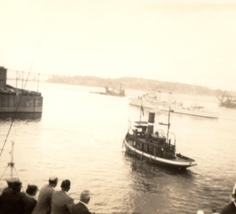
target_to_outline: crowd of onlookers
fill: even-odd
[[[25,192],[21,192],[22,184],[18,178],[10,178],[6,180],[8,187],[4,188],[0,197],[0,214],[91,214],[88,209],[87,206],[90,200],[90,191],[85,190],[81,193],[79,202],[75,204],[74,201],[67,193],[70,189],[71,184],[70,180],[66,180],[62,181],[61,186],[61,190],[57,191],[53,189],[57,186],[58,181],[58,177],[50,177],[48,184],[44,185],[40,190],[37,201],[35,197],[38,191],[38,187],[34,185],[28,185]]]
[[[57,185],[58,181],[58,177],[50,177],[48,184],[44,185],[40,190],[37,201],[35,197],[38,191],[38,187],[34,185],[28,185],[25,192],[21,192],[22,184],[18,178],[10,178],[6,180],[8,185],[7,187],[3,189],[2,193],[0,196],[0,214],[91,214],[88,209],[87,206],[90,200],[90,191],[85,190],[81,193],[79,202],[75,204],[74,201],[67,193],[70,189],[71,184],[70,180],[66,180],[62,181],[61,186],[61,190],[55,191],[54,189]],[[232,202],[223,208],[220,214],[236,214],[236,189],[231,196]],[[201,214],[205,214],[201,209],[196,213]],[[218,214],[215,209],[212,209],[213,214]]]

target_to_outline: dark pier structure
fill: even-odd
[[[42,113],[43,103],[43,98],[41,94],[42,93],[22,89],[16,88],[7,84],[7,69],[3,67],[0,67],[0,113],[15,113],[13,112],[22,113]]]

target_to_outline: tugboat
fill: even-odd
[[[222,96],[223,97],[218,97],[217,95],[217,97],[220,102],[220,106],[226,107],[229,108],[236,108],[236,96],[232,96],[229,92],[225,91]]]
[[[158,130],[154,133],[155,112],[151,111],[149,113],[149,117],[148,122],[144,121],[136,121],[134,126],[131,131],[131,124],[123,142],[123,146],[125,146],[127,153],[142,158],[147,159],[148,161],[158,165],[162,165],[168,167],[176,169],[185,169],[189,167],[196,166],[197,164],[194,160],[188,157],[184,156],[179,153],[176,153],[176,140],[174,134],[169,132],[170,124],[170,113],[174,111],[169,108],[168,119],[168,123],[159,123],[160,125],[164,125],[168,126],[167,134],[166,136],[163,130]],[[174,142],[172,145],[170,135],[171,134],[174,136]]]
[[[116,89],[116,88],[112,86],[112,89],[108,88],[110,87],[105,87],[106,91],[106,95],[119,96],[123,96],[121,97],[125,96],[125,90],[126,89],[122,88],[122,84],[121,84],[119,89]]]
[[[112,87],[113,88],[109,88],[107,85],[105,88],[106,92],[91,92],[89,93],[94,93],[104,95],[117,96],[122,97],[126,96],[125,91],[125,90],[126,89],[122,88],[122,84],[121,83],[120,88],[116,88],[113,86],[111,82],[110,83]]]

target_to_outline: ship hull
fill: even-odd
[[[197,110],[192,109],[188,109],[180,107],[174,107],[173,105],[172,110],[174,110],[174,113],[183,114],[193,116],[209,118],[218,118],[218,113],[216,112],[209,112]],[[131,105],[140,107],[142,102],[142,104],[144,108],[155,109],[159,109],[160,111],[164,111],[168,112],[169,111],[169,107],[162,106],[162,105],[146,101],[138,100],[140,99],[129,98],[129,104]]]
[[[101,92],[89,92],[91,93],[103,95],[113,96],[124,97],[126,96],[122,94],[109,93]]]

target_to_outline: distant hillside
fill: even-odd
[[[124,77],[120,78],[112,79],[101,78],[93,76],[75,76],[71,77],[67,76],[54,75],[52,78],[48,79],[48,82],[53,83],[69,84],[76,85],[90,86],[99,87],[103,87],[107,86],[111,87],[112,85],[115,87],[120,87],[121,82],[125,89],[134,89],[147,91],[150,90],[158,90],[175,93],[188,94],[193,94],[195,89],[197,93],[197,94],[204,95],[210,95],[217,96],[215,95],[221,96],[223,93],[223,91],[219,89],[217,90],[213,90],[209,88],[200,86],[196,86],[187,84],[173,82],[169,82],[147,79],[131,77]]]

